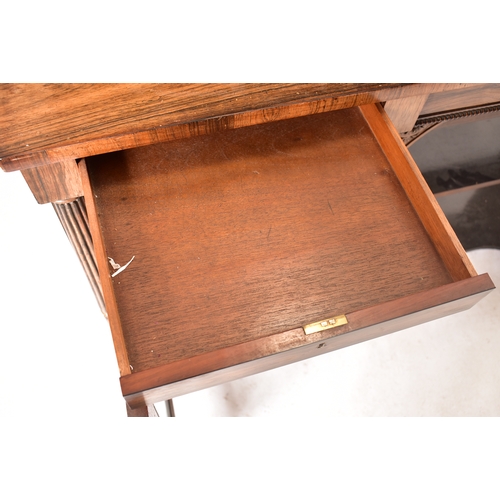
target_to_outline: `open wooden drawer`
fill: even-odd
[[[80,162],[89,218],[120,371],[123,394],[131,408],[160,401],[350,345],[469,308],[494,287],[488,275],[478,276],[406,149],[380,106],[370,105],[307,116],[198,136],[193,124],[193,137],[92,157]],[[123,266],[115,276],[109,258]]]

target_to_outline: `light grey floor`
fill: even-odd
[[[496,290],[471,310],[299,363],[174,399],[177,417],[240,416],[500,416],[500,293]],[[27,404],[49,414],[54,411],[83,418],[113,418],[125,416],[124,402],[121,395],[115,358],[107,323],[101,315],[86,279],[51,206],[38,206],[19,173],[0,173],[0,351],[2,358],[0,365],[0,416],[17,416]],[[500,250],[482,249],[469,253],[478,273],[488,272],[496,284],[500,286]],[[161,414],[165,413],[163,405],[157,405]]]

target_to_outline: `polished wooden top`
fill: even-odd
[[[404,97],[469,87],[473,84],[370,84],[237,84],[0,84],[0,165],[4,171],[19,170],[97,154],[167,141],[172,139],[262,123]],[[194,130],[186,125],[198,121]]]

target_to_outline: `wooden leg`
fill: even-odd
[[[166,401],[165,400],[167,417],[175,417],[175,413],[173,403],[174,402],[170,399]]]
[[[159,417],[159,416],[154,406],[155,405],[146,406],[142,406],[136,409],[134,409],[130,408],[126,403],[127,415],[129,417]]]
[[[66,233],[76,252],[89,281],[97,300],[103,314],[107,317],[106,307],[105,307],[100,279],[97,267],[93,243],[89,227],[88,218],[85,205],[83,198],[79,198],[70,202],[52,204]]]

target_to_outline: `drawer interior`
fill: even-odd
[[[279,334],[331,316],[347,314],[454,283],[457,273],[447,265],[414,202],[410,201],[391,163],[359,107],[199,136],[87,158],[86,165],[104,255],[123,265],[134,258],[128,267],[110,280],[132,374]],[[109,265],[100,274],[111,275],[115,270]]]

